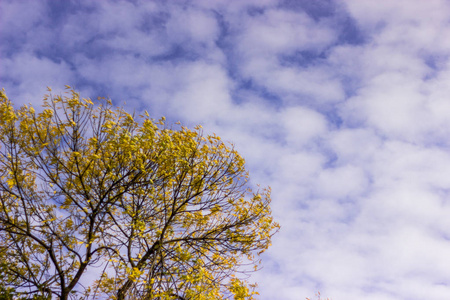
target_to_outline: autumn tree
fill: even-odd
[[[15,292],[18,297],[72,299],[106,298],[120,299],[252,299],[253,289],[241,274],[251,267],[257,269],[260,254],[269,247],[272,236],[279,226],[272,218],[270,208],[270,189],[262,189],[253,193],[249,188],[243,159],[232,146],[223,142],[215,135],[203,135],[200,125],[193,130],[183,127],[169,128],[163,120],[155,121],[147,113],[137,117],[128,113],[122,108],[113,108],[111,101],[102,98],[95,104],[89,99],[83,99],[68,86],[66,94],[58,96],[45,95],[42,108],[37,113],[31,105],[15,108],[4,92],[0,92],[0,256],[7,257],[0,266],[3,289]]]

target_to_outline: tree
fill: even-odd
[[[2,269],[4,288],[23,297],[56,297],[60,299],[101,298],[126,299],[252,299],[252,286],[242,276],[249,265],[257,269],[260,254],[269,247],[272,236],[280,227],[272,218],[270,208],[270,189],[262,189],[253,193],[248,187],[248,176],[244,168],[244,160],[231,146],[224,143],[215,135],[203,136],[201,126],[191,130],[184,127],[173,129],[167,127],[163,118],[156,122],[147,114],[137,117],[128,113],[122,108],[113,109],[111,101],[101,98],[96,105],[89,99],[82,99],[78,93],[68,86],[65,96],[45,95],[42,112],[37,113],[31,105],[15,109],[3,90],[0,94],[0,255],[8,257],[7,267]],[[88,282],[84,277],[93,275],[98,274],[97,278]]]

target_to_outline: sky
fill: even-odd
[[[59,92],[67,85],[73,86],[85,97],[104,96],[132,111],[146,110],[157,119],[162,116],[191,127],[201,123],[206,133],[215,133],[233,144],[245,159],[252,185],[271,186],[273,214],[282,227],[263,257],[263,269],[253,274],[251,279],[258,282],[261,300],[299,300],[317,293],[336,300],[450,299],[450,38],[450,2],[445,0],[270,0],[114,1],[0,0],[0,86],[17,106],[28,102],[39,107],[48,86]]]

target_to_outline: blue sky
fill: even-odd
[[[163,116],[190,126],[202,124],[207,133],[215,133],[234,144],[246,160],[253,184],[270,185],[273,191],[273,212],[283,226],[263,260],[264,268],[251,278],[259,283],[260,300],[295,300],[311,297],[318,291],[334,300],[450,299],[450,97],[450,2],[443,0],[404,0],[390,1],[357,0],[327,1],[323,0],[161,1],[0,1],[0,84],[16,104],[33,103],[38,107],[48,86],[61,91],[65,84],[73,86],[85,97],[105,96],[131,110],[147,110],[156,118]]]

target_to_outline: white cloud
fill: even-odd
[[[28,3],[13,1],[3,1],[1,5],[1,11],[2,17],[0,20],[0,28],[2,28],[2,34],[7,36],[15,34],[20,34],[19,39],[22,40],[38,21],[43,17],[44,13],[44,6],[37,2],[32,2]],[[1,48],[6,49],[5,45]]]
[[[434,40],[436,32],[446,27],[442,22],[449,18],[448,12],[450,8],[447,1],[439,0],[433,0],[425,2],[421,1],[410,1],[406,0],[396,1],[381,1],[375,2],[368,0],[345,0],[344,2],[352,16],[356,19],[360,28],[365,29],[367,34],[375,33],[380,34],[381,38],[387,38],[388,41],[396,43],[404,47],[404,41],[427,45]]]
[[[319,113],[313,110],[302,107],[290,107],[281,113],[280,119],[283,123],[285,127],[284,130],[287,142],[294,147],[303,145],[307,143],[312,139],[324,136],[327,132],[327,121],[325,117]]]
[[[6,87],[7,94],[16,104],[33,103],[38,102],[42,100],[44,94],[47,93],[47,86],[54,87],[56,90],[73,81],[73,74],[70,67],[64,62],[54,62],[46,58],[39,58],[29,53],[20,53],[10,58],[6,58],[2,59],[2,72],[7,75],[8,81],[13,83]]]
[[[182,65],[175,67],[176,76],[178,80],[176,83],[176,91],[170,99],[170,109],[176,111],[178,115],[187,115],[192,120],[203,120],[206,122],[216,118],[221,119],[226,117],[226,113],[230,111],[231,99],[229,94],[231,82],[226,75],[225,71],[220,66],[201,63],[189,63],[191,64]]]
[[[333,132],[328,141],[331,149],[333,150],[337,157],[339,164],[346,164],[350,163],[359,164],[365,164],[369,163],[374,155],[379,152],[382,144],[381,138],[370,128],[345,128],[341,130]]]
[[[360,197],[363,192],[367,190],[368,184],[368,179],[367,179],[363,169],[355,166],[347,165],[343,165],[345,166],[322,170],[315,183],[315,194],[319,197],[326,197],[336,199],[344,199],[351,196],[353,200],[356,197]]]
[[[421,81],[419,79],[398,73],[388,73],[386,72],[376,77],[372,80],[359,92],[357,96],[347,101],[343,110],[342,110],[346,120],[355,120],[379,130],[385,136],[389,138],[405,138],[411,140],[420,138],[420,134],[426,133],[428,120],[430,120],[430,115],[426,114],[425,99],[420,93]],[[416,122],[416,120],[421,120],[421,122]]]
[[[336,101],[343,99],[343,91],[341,85],[328,69],[316,64],[308,68],[302,68],[297,65],[302,56],[304,51],[311,51],[315,55],[319,54],[336,41],[336,31],[326,22],[316,22],[305,13],[278,9],[268,9],[261,14],[243,17],[242,29],[235,39],[237,60],[238,59],[237,67],[243,77],[254,80],[256,84],[263,86],[272,92],[280,96],[286,102],[296,102],[295,98],[302,97],[310,97],[320,101]],[[287,62],[283,62],[286,56]],[[288,58],[292,56],[298,58]]]
[[[168,38],[177,42],[178,43],[184,43],[195,42],[207,45],[213,44],[217,41],[220,31],[216,20],[214,16],[213,12],[204,10],[194,9],[186,8],[188,9],[179,9],[178,7],[174,7],[171,11],[171,17],[167,25],[167,32]]]
[[[301,50],[308,50],[319,51],[331,43],[336,40],[335,32],[325,24],[319,23],[318,24],[305,13],[301,12],[296,12],[278,9],[268,9],[264,13],[252,17],[248,17],[242,33],[239,39],[240,43],[238,47],[243,54],[250,56],[258,55],[267,56],[290,53]]]

